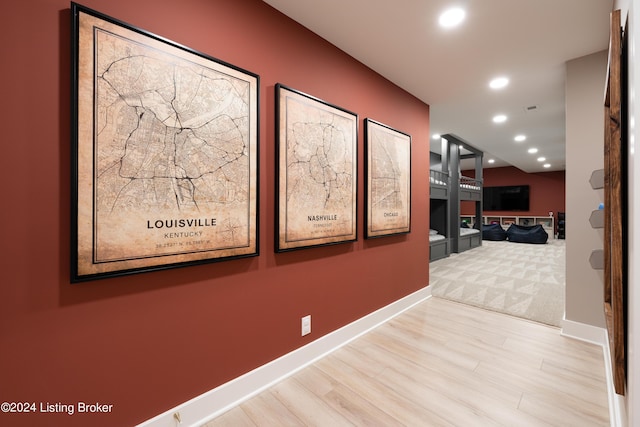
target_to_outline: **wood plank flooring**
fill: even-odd
[[[557,328],[454,302],[432,297],[326,357],[207,423],[206,427],[233,426],[516,426],[609,426],[609,416],[604,361],[601,347],[561,336]]]

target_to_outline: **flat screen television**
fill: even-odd
[[[505,186],[483,187],[483,211],[529,211],[529,185],[517,185],[515,186]]]

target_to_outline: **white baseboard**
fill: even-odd
[[[561,335],[602,346],[603,346],[607,343],[606,336],[606,328],[597,327],[578,322],[567,320],[565,317],[562,321]]]
[[[608,334],[606,328],[601,328],[563,319],[562,324],[561,334],[568,337],[592,343],[602,347],[603,353],[608,395],[610,422],[610,427],[627,427],[625,414],[624,399],[622,396],[616,394],[613,383],[613,375],[611,367],[610,349],[609,345]]]
[[[617,394],[616,395],[613,380],[613,376],[608,337],[608,334],[605,328],[605,344],[603,347],[603,352],[605,364],[605,372],[607,381],[609,402],[610,422],[610,427],[627,427],[626,414],[624,397]]]
[[[425,287],[374,312],[281,357],[184,403],[142,423],[137,427],[155,427],[200,426],[246,400],[321,358],[419,303],[431,297],[431,287]],[[176,413],[180,420],[178,425]]]

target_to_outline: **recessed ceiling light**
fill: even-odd
[[[495,163],[495,160],[493,159],[488,159],[488,163],[491,164]]]
[[[442,13],[439,18],[439,23],[441,27],[447,28],[451,28],[456,26],[460,24],[464,20],[465,16],[465,11],[460,8],[452,8]]]
[[[538,149],[536,148],[529,148],[528,151],[528,153],[534,154],[538,152]]]
[[[545,168],[549,168],[552,166],[548,163],[546,163],[542,166]]]
[[[546,158],[544,157],[538,157],[537,160],[538,162],[542,162],[546,160]]]
[[[526,136],[524,135],[518,135],[513,139],[517,142],[522,142],[526,140]]]
[[[492,119],[494,123],[502,123],[506,121],[507,120],[507,116],[502,114],[492,117],[494,118]]]
[[[432,139],[436,140],[441,138],[441,135],[439,134],[433,134]]]
[[[505,77],[499,77],[490,81],[489,86],[493,89],[501,89],[507,86],[509,82],[509,79]]]

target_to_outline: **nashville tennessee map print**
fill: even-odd
[[[79,273],[94,273],[256,253],[257,83],[257,77],[87,15],[81,15],[79,75],[79,223]],[[85,122],[93,123],[89,129]]]
[[[279,113],[279,230],[277,244],[278,251],[356,240],[357,120],[356,115],[326,104],[309,96],[278,85]]]

